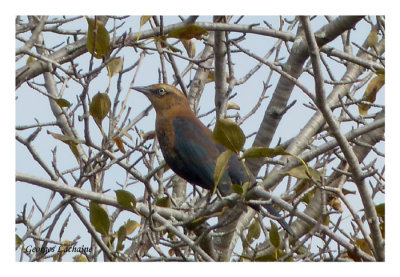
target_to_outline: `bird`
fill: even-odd
[[[131,88],[142,93],[148,98],[155,110],[156,114],[156,121],[155,126],[157,138],[164,158],[169,167],[178,175],[190,183],[211,191],[214,189],[214,173],[216,161],[220,154],[224,152],[226,148],[215,141],[212,133],[199,119],[191,109],[186,95],[175,87],[163,83],[146,86],[136,86]],[[232,154],[228,162],[228,166],[221,178],[217,187],[222,196],[226,196],[234,192],[230,185],[235,184],[242,185],[249,181],[253,182],[247,174],[245,169],[236,154]],[[292,229],[271,204],[266,204],[262,206],[267,209],[269,213],[276,217],[281,217],[276,221],[290,234],[294,237],[294,233]],[[252,208],[259,210],[257,206],[251,205]]]

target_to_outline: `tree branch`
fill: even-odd
[[[360,194],[368,220],[367,221],[370,228],[374,245],[376,258],[379,261],[384,261],[385,257],[384,246],[384,242],[380,230],[374,203],[363,178],[363,174],[357,158],[350,145],[341,131],[338,123],[334,117],[331,110],[326,102],[322,70],[320,62],[319,51],[318,45],[310,26],[309,17],[301,17],[301,19],[305,32],[310,51],[310,55],[315,76],[316,104],[322,113],[330,128],[330,130],[336,139],[349,165],[352,175],[353,180],[356,184]]]

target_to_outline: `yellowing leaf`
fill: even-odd
[[[61,244],[56,255],[53,256],[53,261],[62,261],[62,257],[67,253],[69,246],[70,248],[72,244],[71,241],[67,240],[63,240]]]
[[[373,29],[368,36],[367,41],[367,45],[370,47],[372,47],[376,45],[378,41],[378,33],[376,29]]]
[[[153,15],[148,15],[146,16],[141,16],[140,21],[140,27],[141,27],[146,23],[149,21],[152,16]]]
[[[54,138],[63,142],[69,145],[71,144],[76,145],[80,143],[81,142],[77,139],[73,137],[68,136],[54,133],[50,131],[47,131],[47,134],[49,134]]]
[[[362,100],[367,102],[374,103],[376,99],[377,92],[382,88],[385,83],[385,74],[379,74],[378,72],[378,76],[377,76],[370,81],[367,87],[363,96]],[[359,104],[359,111],[360,115],[366,115],[368,111],[370,108],[370,106],[365,104]]]
[[[330,216],[329,215],[325,215],[323,219],[322,224],[325,226],[329,226],[330,220]]]
[[[88,261],[85,255],[81,254],[78,254],[73,257],[74,262],[88,262]]]
[[[209,71],[209,72],[206,79],[205,83],[209,83],[215,81],[215,75],[214,71]]]
[[[343,208],[342,207],[341,202],[338,198],[334,198],[330,200],[329,205],[335,210],[341,213],[343,212]]]
[[[115,234],[113,234],[113,237],[118,239],[117,244],[116,250],[119,251],[123,250],[124,248],[123,242],[126,238],[129,235],[134,232],[134,231],[137,227],[141,226],[140,224],[133,220],[128,220],[125,224],[121,226]]]
[[[139,31],[137,37],[136,41],[138,41],[141,35],[141,30],[143,25],[149,21],[152,16],[141,16],[140,21]]]
[[[277,225],[273,222],[271,220],[270,225],[271,223],[271,227],[269,231],[269,238],[272,245],[276,248],[278,248],[280,244],[280,238]]]
[[[59,106],[62,108],[65,107],[69,108],[69,107],[73,105],[67,100],[62,98],[58,98],[60,99],[56,99],[55,101],[58,105]]]
[[[124,150],[124,145],[122,140],[121,137],[114,137],[113,139],[117,146],[120,151],[124,154],[126,153],[125,148]]]
[[[123,59],[119,57],[111,59],[111,60],[107,65],[108,76],[111,78],[112,77],[121,71],[123,66]]]
[[[122,190],[117,190],[115,191],[117,199],[118,204],[119,204],[123,207],[130,210],[134,210],[136,206],[136,199],[134,195],[128,191],[124,190],[120,189]]]
[[[110,223],[108,215],[106,211],[98,204],[93,201],[91,201],[89,205],[90,221],[96,231],[105,236],[107,236],[109,231],[110,225]]]
[[[214,172],[214,186],[215,184],[212,195],[213,194],[214,194],[222,177],[226,170],[229,159],[232,153],[232,151],[228,150],[226,150],[218,156],[215,167]]]
[[[240,110],[240,106],[235,103],[231,102],[228,102],[227,105],[227,110],[232,110],[232,109],[236,110]]]
[[[173,30],[169,33],[167,37],[173,38],[191,40],[189,39],[195,38],[199,40],[201,40],[202,36],[208,34],[207,30],[203,28],[193,24],[177,29]]]
[[[165,48],[171,50],[171,51],[176,53],[177,52],[182,53],[182,51],[180,49],[169,43],[165,40],[165,37],[155,37],[154,41],[156,45],[156,47],[159,53],[162,53],[163,50],[161,49]]]
[[[234,153],[238,154],[241,149],[242,149],[246,139],[244,133],[238,125],[232,121],[228,119],[218,119],[215,128],[213,132],[213,137],[215,141],[234,152]]]
[[[215,80],[215,75],[214,71],[209,71],[208,75],[205,82],[206,83],[214,82]],[[229,74],[230,73],[226,72],[226,82],[229,82]]]
[[[93,54],[94,57],[100,59],[104,57],[108,57],[110,50],[110,37],[108,32],[104,25],[104,23],[99,20],[87,17],[86,18],[88,25],[87,40],[86,45],[89,52]]]
[[[133,233],[137,227],[141,227],[142,225],[137,222],[133,220],[128,220],[125,224],[126,236],[127,236]]]
[[[101,125],[102,121],[107,115],[109,111],[111,106],[111,102],[109,97],[107,93],[97,93],[92,99],[91,104],[90,102],[89,113],[90,113],[97,124]]]
[[[356,239],[356,241],[355,242],[358,247],[363,251],[368,254],[372,256],[372,252],[368,243],[363,239]]]
[[[33,56],[29,56],[26,62],[26,65],[28,65],[35,61],[35,58]]]
[[[79,140],[73,137],[71,137],[59,134],[53,133],[49,131],[47,131],[47,134],[49,134],[52,136],[56,139],[61,141],[67,144],[70,148],[72,152],[76,158],[79,163],[80,161],[80,155],[77,146],[80,142]]]
[[[187,53],[189,58],[191,58],[195,57],[196,50],[194,42],[191,40],[181,39],[181,43],[182,43]]]

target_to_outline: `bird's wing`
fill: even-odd
[[[195,119],[183,116],[179,116],[173,119],[173,124],[175,133],[174,148],[179,160],[180,168],[177,173],[193,184],[198,185],[204,188],[211,190],[214,188],[214,177],[215,163],[220,153],[210,131],[199,121]],[[230,182],[228,174],[226,172],[222,178],[223,182]]]
[[[210,190],[214,189],[214,178],[215,162],[219,155],[225,148],[219,145],[213,140],[211,132],[199,121],[186,117],[181,116],[173,119],[173,123],[175,136],[174,143],[174,150],[177,156],[173,163],[169,165],[175,164],[173,170],[191,183]],[[221,193],[226,195],[232,192],[230,186],[232,181],[239,184],[243,184],[249,180],[245,172],[243,167],[236,156],[232,155],[228,164],[228,170],[224,173],[218,186]],[[293,237],[295,233],[282,217],[277,220]],[[281,216],[270,203],[263,206],[274,216]],[[256,206],[251,206],[257,210],[260,209]]]

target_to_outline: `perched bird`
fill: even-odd
[[[155,109],[156,113],[156,133],[165,161],[174,172],[186,180],[190,183],[212,191],[214,188],[214,172],[216,161],[219,155],[226,150],[223,146],[215,142],[213,138],[212,133],[194,114],[185,95],[176,88],[167,84],[154,84],[154,85],[132,88],[147,96]],[[230,158],[227,169],[224,173],[218,185],[218,189],[223,196],[229,195],[233,192],[231,188],[232,183],[241,185],[249,181],[248,177],[243,166],[236,155],[232,154]],[[282,219],[277,220],[284,229],[293,235],[293,232],[289,225]],[[263,205],[272,215],[279,216],[279,213],[274,209],[272,205]]]

